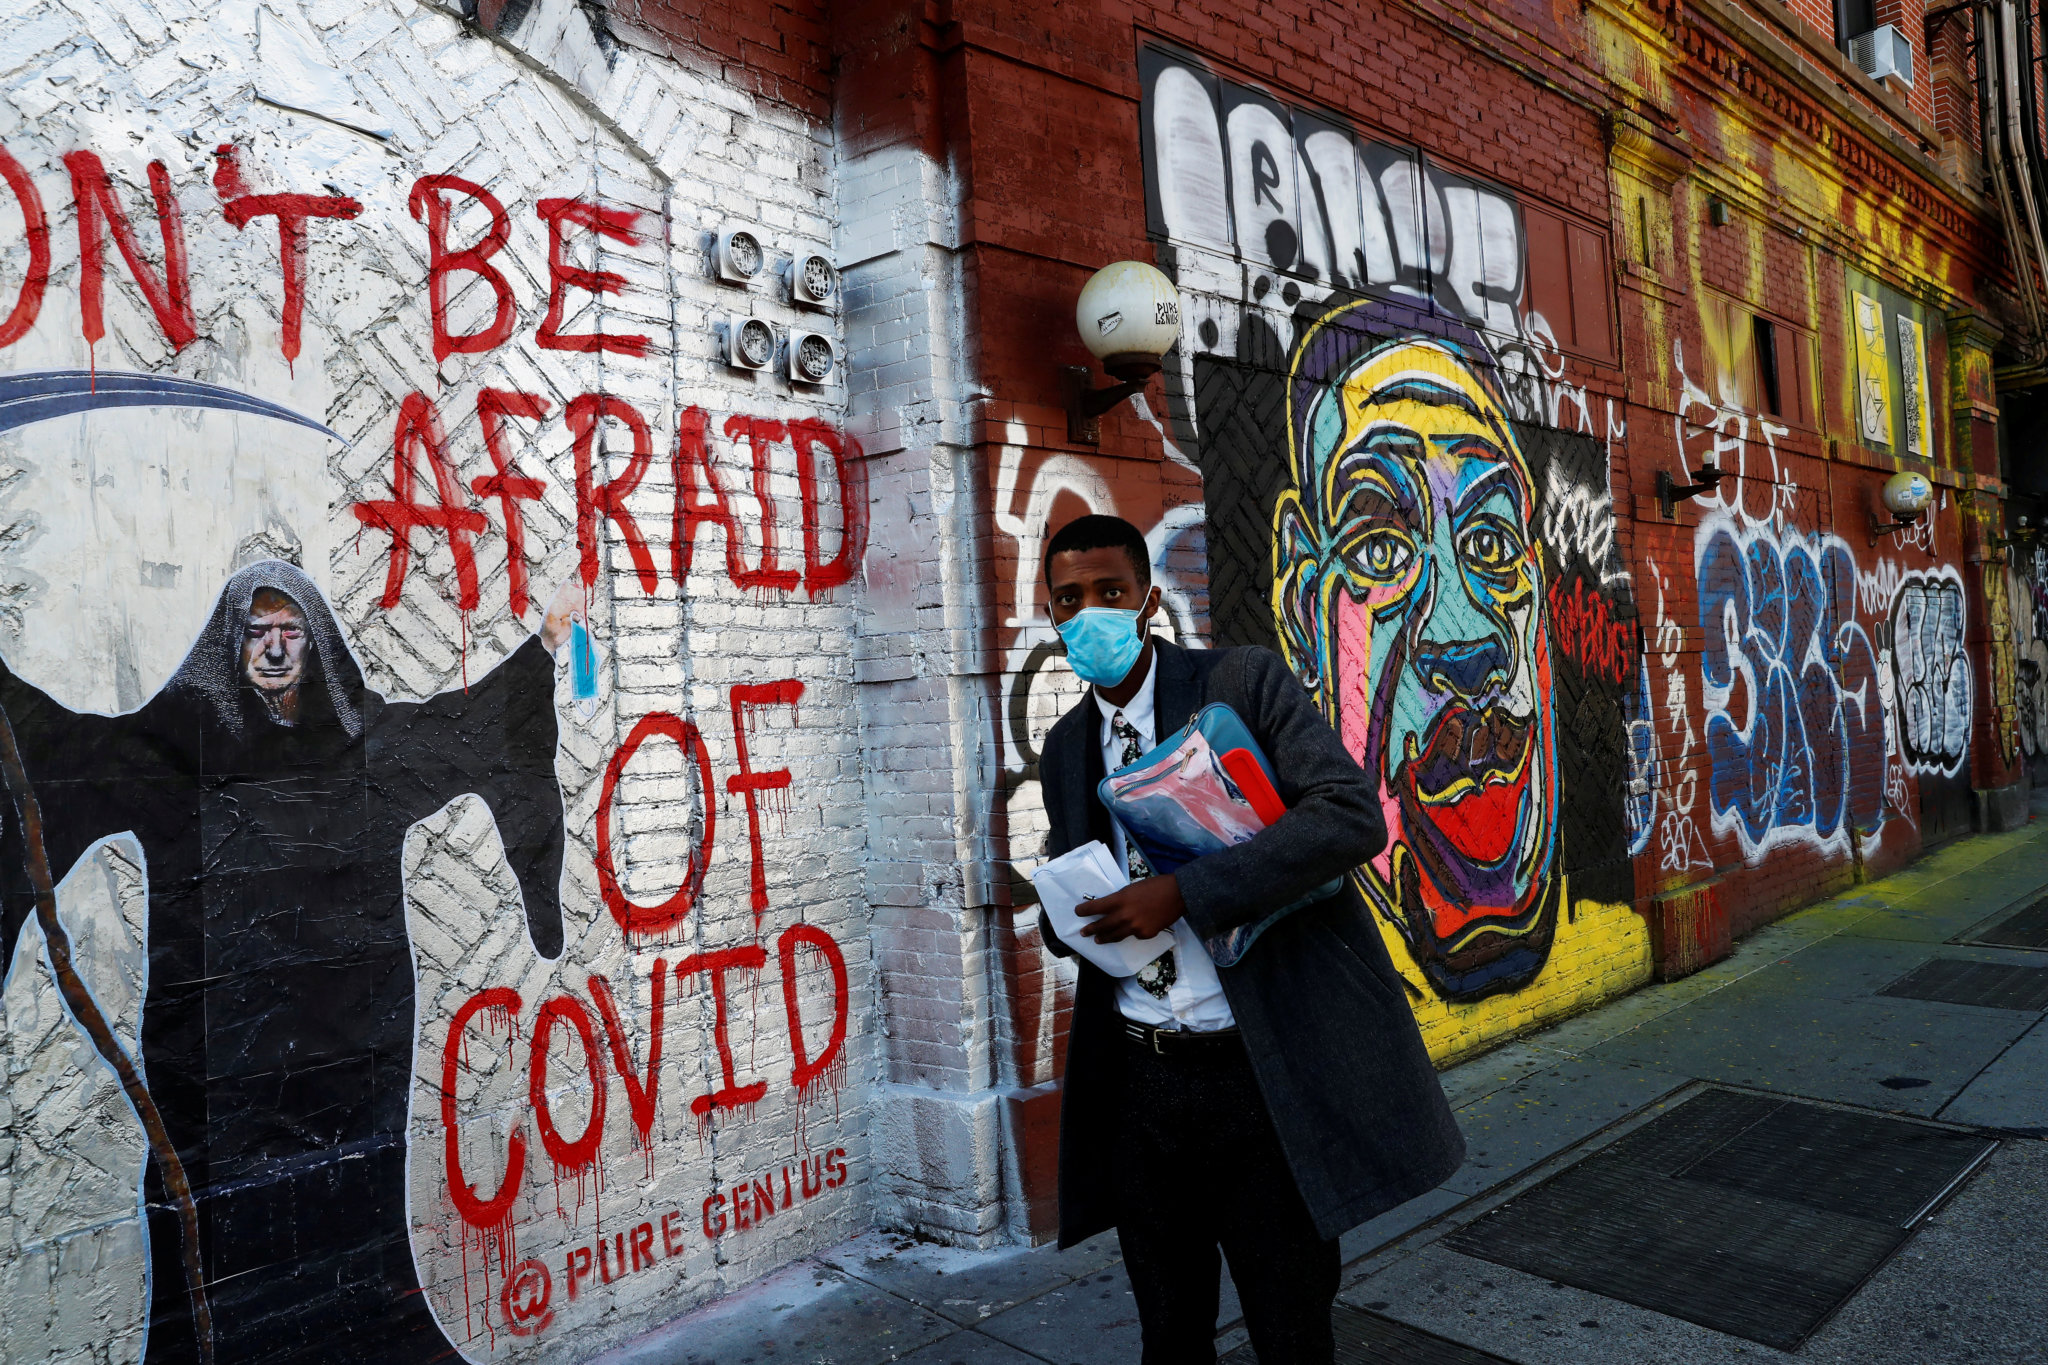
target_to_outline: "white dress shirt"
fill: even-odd
[[[1164,999],[1151,995],[1132,977],[1117,980],[1117,1004],[1124,1017],[1156,1027],[1206,1032],[1234,1026],[1234,1018],[1220,983],[1218,972],[1197,933],[1184,919],[1178,919],[1163,932],[1173,937],[1177,976]],[[1123,742],[1112,734],[1112,720],[1120,714],[1137,733],[1141,750],[1148,750],[1157,743],[1155,720],[1156,649],[1146,664],[1147,673],[1135,696],[1122,707],[1111,705],[1097,688],[1092,695],[1103,716],[1099,735],[1107,773],[1123,767]],[[1122,829],[1112,820],[1112,851],[1120,868],[1129,866]]]

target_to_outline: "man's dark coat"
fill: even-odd
[[[1386,839],[1374,782],[1351,757],[1282,660],[1262,648],[1190,651],[1156,640],[1155,733],[1161,740],[1186,724],[1198,707],[1221,701],[1234,709],[1267,752],[1288,814],[1248,842],[1202,858],[1176,871],[1188,923],[1207,939],[1342,877],[1345,889],[1282,918],[1259,937],[1238,964],[1218,972],[1295,1179],[1321,1234],[1330,1238],[1436,1186],[1460,1166],[1465,1147],[1415,1023],[1407,994],[1365,905],[1345,874],[1377,852]],[[1116,1224],[1116,1203],[1108,1151],[1116,1139],[1114,1102],[1126,1047],[1113,979],[1082,959],[1064,1082],[1059,1169],[1061,1247],[1069,1246]],[[1104,774],[1099,713],[1092,690],[1054,726],[1041,754],[1040,773],[1051,826],[1049,853],[1055,857],[1093,839],[1110,840],[1109,818],[1095,791]],[[1040,930],[1055,953],[1075,956],[1040,915]]]

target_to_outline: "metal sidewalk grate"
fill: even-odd
[[[1951,1181],[1986,1150],[1986,1140],[1970,1134],[1909,1123],[1877,1122],[1869,1114],[1785,1103],[1736,1136],[1673,1173],[1679,1178],[1798,1204],[1817,1210],[1909,1228]]]
[[[1787,1351],[1796,1349],[1910,1235],[1913,1224],[1996,1146],[1990,1139],[1887,1116],[1709,1088],[1692,1100],[1562,1171],[1445,1240],[1456,1251]]]
[[[1333,1312],[1337,1365],[1515,1365],[1503,1358],[1421,1330],[1400,1321],[1337,1304]],[[1218,1365],[1258,1365],[1258,1357],[1249,1343],[1223,1356]]]
[[[1920,965],[1880,991],[1879,995],[1972,1006],[2032,1012],[2048,1010],[2048,968],[1938,957]]]
[[[2006,916],[1974,936],[1956,940],[1963,943],[2031,950],[2048,950],[2048,897],[2044,897]]]

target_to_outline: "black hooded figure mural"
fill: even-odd
[[[202,1284],[214,1360],[427,1360],[449,1350],[420,1288],[407,1233],[405,1130],[414,1051],[414,976],[406,929],[401,860],[409,826],[466,793],[488,802],[524,899],[528,932],[543,957],[558,956],[563,938],[559,899],[564,840],[551,653],[568,631],[565,593],[537,634],[470,686],[415,703],[387,702],[368,689],[321,592],[298,567],[268,560],[233,574],[185,662],[147,705],[122,717],[72,713],[0,664],[0,695],[40,810],[49,865],[58,880],[100,839],[132,832],[147,867],[149,975],[142,1016],[140,1070],[197,1210],[198,1246],[191,1247],[160,1157],[145,1176],[151,1255],[150,1362],[201,1359],[188,1267]],[[20,823],[9,810],[0,855],[7,945],[34,909]]]

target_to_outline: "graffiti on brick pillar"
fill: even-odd
[[[1959,772],[1968,752],[1973,715],[1972,664],[1965,647],[1965,600],[1961,578],[1952,567],[1936,573],[1910,573],[1901,580],[1891,603],[1888,632],[1893,676],[1893,704],[1899,742],[1908,765],[1914,772],[1954,776]]]
[[[2010,548],[2008,562],[1985,564],[1985,599],[1989,609],[1993,700],[2004,708],[1998,736],[2008,762],[2048,753],[2048,599],[2037,587],[2048,568],[2048,552],[2030,544]]]
[[[2007,593],[2012,624],[2016,704],[2015,716],[2019,747],[2028,758],[2048,754],[2048,550],[2036,545],[2007,574]]]
[[[1007,826],[1014,859],[1027,865],[1041,845],[1046,821],[1036,779],[1038,744],[1060,714],[1080,697],[1083,689],[1063,660],[1047,611],[1041,572],[1044,543],[1053,530],[1079,514],[1098,512],[1123,516],[1144,531],[1153,581],[1162,591],[1162,608],[1152,628],[1163,638],[1197,649],[1207,643],[1209,583],[1199,472],[1161,424],[1159,438],[1166,458],[1133,480],[1126,461],[1093,461],[1075,452],[1036,450],[1023,421],[1002,423],[989,471],[995,532],[1003,538],[1008,571],[997,580],[998,630],[1004,672],[999,713],[1002,758],[996,809]],[[1007,1023],[1008,1063],[1022,1084],[1043,1084],[1055,1079],[1059,1029],[1072,1001],[1072,969],[1041,953],[1027,913],[996,923]],[[1021,905],[1035,895],[1027,878],[1013,867],[1008,893]],[[884,665],[903,677],[911,671],[910,660],[892,660]]]
[[[727,367],[709,342],[729,309],[829,334],[837,319],[712,277],[713,220],[738,207],[670,133],[709,114],[730,138],[718,183],[758,182],[758,218],[829,225],[830,181],[809,123],[769,108],[738,114],[668,67],[596,39],[578,6],[526,6],[503,41],[404,0],[364,10],[405,89],[356,59],[334,18],[292,4],[208,14],[133,48],[0,146],[0,625],[0,698],[19,756],[0,823],[0,1181],[10,1188],[0,1358],[500,1360],[603,1349],[862,1225],[869,1173],[863,1105],[872,1070],[871,970],[857,922],[862,813],[848,647],[867,551],[866,459],[845,423],[845,390]],[[66,17],[44,38],[99,54],[85,21]],[[197,48],[225,55],[215,68],[176,63]],[[756,157],[802,174],[755,176]],[[435,84],[454,53],[465,80]]]

